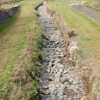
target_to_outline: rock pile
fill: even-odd
[[[48,15],[47,17],[45,13],[43,15],[43,12],[47,10],[43,9],[46,7],[40,7],[38,10],[40,15],[39,19],[44,30],[43,39],[43,64],[42,69],[40,73],[40,79],[39,83],[40,83],[39,91],[42,98],[42,100],[81,100],[81,96],[82,98],[85,94],[85,89],[86,91],[85,85],[74,66],[73,66],[69,64],[64,62],[64,52],[65,48],[64,43],[64,38],[63,38],[61,33],[55,24],[53,18]],[[72,40],[69,44],[69,49],[71,54],[72,53],[76,47],[74,48],[73,46],[76,46],[76,43],[73,43]],[[73,47],[73,49],[71,48]],[[68,59],[67,57],[66,59]]]

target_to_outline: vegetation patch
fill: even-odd
[[[0,25],[0,66],[0,100],[8,100],[6,99],[13,100],[19,100],[20,98],[26,100],[30,99],[31,97],[34,98],[37,94],[37,82],[34,76],[38,73],[39,67],[39,56],[41,55],[38,44],[39,42],[37,41],[41,41],[41,29],[37,20],[34,9],[33,9],[38,0],[25,0],[20,2],[21,8],[20,13],[15,17],[8,19],[9,20],[2,25]]]

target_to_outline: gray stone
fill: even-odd
[[[44,45],[43,50],[44,54],[43,59],[43,67],[44,67],[41,71],[40,79],[41,77],[40,84],[40,92],[42,96],[42,100],[80,100],[81,97],[85,95],[84,86],[85,88],[85,86],[80,77],[77,73],[76,69],[75,71],[75,66],[70,65],[72,64],[66,63],[64,61],[64,54],[65,50],[64,37],[63,38],[62,34],[58,28],[55,24],[55,23],[52,17],[49,17],[49,15],[46,16],[45,14],[46,14],[44,7],[41,7],[39,10],[40,15],[39,19],[44,30],[44,34],[43,43]],[[68,51],[67,52],[71,51],[75,51],[71,48],[73,48],[72,42],[71,40]],[[78,99],[76,98],[78,95]],[[45,12],[44,14],[42,13]],[[65,58],[68,59],[70,58]],[[70,53],[71,55],[71,52]]]

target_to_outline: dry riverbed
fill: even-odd
[[[43,100],[79,100],[84,96],[85,96],[87,92],[87,88],[85,82],[80,75],[77,68],[76,69],[76,64],[71,64],[74,63],[71,58],[71,55],[70,56],[70,58],[67,58],[67,56],[65,56],[65,49],[67,45],[64,41],[65,41],[63,36],[60,30],[55,23],[55,20],[47,13],[47,9],[45,5],[38,7],[38,12],[40,16],[39,17],[40,22],[43,27],[43,59],[42,64],[43,62],[42,68],[40,73],[39,82],[40,85],[39,90],[40,95],[42,99]],[[72,51],[72,53],[76,50],[77,46],[75,42],[76,41],[70,40],[69,46],[70,55]],[[70,59],[70,62],[65,62],[64,57],[66,60],[69,59]]]

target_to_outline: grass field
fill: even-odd
[[[2,24],[0,24],[0,100],[4,100],[5,95],[9,86],[9,81],[11,77],[12,73],[13,75],[13,70],[15,69],[16,63],[18,63],[23,62],[23,59],[21,59],[22,61],[19,61],[19,59],[25,52],[25,51],[29,46],[29,41],[28,37],[30,36],[31,33],[32,41],[32,47],[33,53],[31,54],[32,56],[33,57],[29,59],[31,60],[32,58],[34,62],[35,61],[38,59],[39,52],[40,52],[38,48],[39,45],[36,43],[40,43],[38,42],[41,41],[40,27],[39,26],[36,15],[35,16],[35,11],[33,10],[34,6],[38,3],[38,0],[25,0],[20,2],[21,8],[16,17],[13,17],[9,19],[8,20],[6,23]],[[32,62],[28,64],[30,67]],[[27,67],[26,65],[25,67]],[[34,65],[33,67],[35,67]]]
[[[81,59],[84,64],[82,65],[84,66],[93,69],[92,75],[94,75],[95,76],[94,87],[92,87],[96,93],[98,91],[99,95],[100,93],[100,89],[99,91],[100,87],[99,85],[100,83],[100,73],[99,75],[100,70],[99,65],[100,67],[100,26],[95,23],[91,20],[87,18],[87,17],[83,15],[78,12],[74,11],[73,9],[68,6],[67,2],[64,2],[67,0],[57,1],[59,0],[55,0],[53,1],[49,1],[49,5],[51,9],[57,11],[57,13],[58,13],[63,16],[66,23],[69,27],[75,30],[78,34],[78,41],[80,49],[80,54],[82,59]]]

